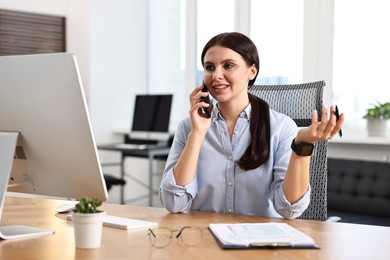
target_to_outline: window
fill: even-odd
[[[185,0],[167,0],[163,1],[155,0],[149,0],[148,9],[148,91],[151,93],[174,93],[171,117],[171,126],[174,130],[176,124],[185,117],[187,117],[189,108],[188,97],[189,93],[197,84],[201,84],[203,77],[203,68],[200,61],[200,54],[207,41],[213,36],[219,33],[234,30],[234,6],[235,0],[199,0],[195,3]],[[192,82],[189,73],[197,75]],[[194,17],[196,22],[191,21]],[[194,37],[190,36],[192,32]],[[191,42],[193,37],[194,42]]]
[[[386,0],[342,0],[327,1],[315,0],[311,1],[297,0],[198,0],[193,2],[184,0],[167,0],[163,2],[156,0],[149,0],[149,89],[153,92],[175,92],[172,119],[175,123],[188,115],[188,95],[195,84],[201,84],[203,72],[200,60],[200,54],[206,42],[213,36],[219,33],[238,30],[248,34],[258,48],[260,56],[260,71],[256,84],[271,84],[300,83],[304,81],[325,80],[327,85],[324,91],[324,101],[326,105],[337,104],[340,110],[347,114],[345,128],[363,128],[365,122],[362,118],[369,103],[390,101],[390,92],[385,84],[387,71],[390,71],[390,36],[386,27],[390,22],[390,17],[386,13],[389,5]]]
[[[256,84],[277,84],[298,83],[302,83],[303,67],[303,0],[298,0],[294,1],[288,0],[275,0],[271,1],[265,0],[252,0],[250,10],[250,36],[257,46],[260,57],[260,71]]]
[[[206,43],[214,36],[220,33],[234,31],[234,0],[198,0],[197,3],[197,56],[196,54],[197,62],[197,82],[200,86],[203,80],[203,69],[200,58],[201,53]]]
[[[148,92],[152,94],[167,94],[174,93],[171,117],[171,122],[176,123],[189,113],[183,114],[188,110],[179,108],[187,107],[188,99],[186,98],[188,94],[184,84],[186,84],[184,58],[186,40],[183,32],[183,28],[185,24],[185,15],[184,8],[185,1],[181,0],[167,0],[163,1],[157,0],[149,0],[148,9],[148,41],[149,45],[147,50],[148,54],[148,81]]]
[[[302,83],[303,44],[303,0],[296,1],[286,0],[276,0],[272,1],[262,0],[252,0],[250,3],[250,31],[249,35],[258,48],[260,59],[260,70],[257,83],[260,84]],[[240,17],[235,17],[235,4],[243,4],[243,1],[225,0],[197,0],[197,57],[199,57],[203,47],[210,38],[218,33],[225,32],[234,31],[235,21],[243,19]],[[197,76],[199,85],[201,83],[203,69],[199,58],[197,64],[198,75]]]
[[[387,79],[390,69],[390,34],[387,27],[390,23],[390,17],[388,13],[390,5],[387,0],[340,0],[335,2],[334,9],[333,79],[333,103],[338,105],[340,109],[346,113],[346,117],[345,126],[350,128],[363,127],[366,121],[361,118],[365,113],[368,106],[377,101],[386,102],[390,101],[390,93]]]

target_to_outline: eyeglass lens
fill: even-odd
[[[159,227],[154,229],[149,229],[149,239],[152,245],[157,248],[164,248],[168,246],[172,240],[173,232],[171,229],[164,227]],[[198,245],[201,241],[202,237],[202,232],[201,228],[194,226],[185,226],[180,230],[176,236],[176,238],[180,238],[181,242],[186,246],[190,247]]]
[[[199,227],[193,226],[187,226],[182,228],[176,237],[176,238],[180,237],[181,241],[187,246],[192,247],[190,246],[195,246],[199,244],[202,238],[202,231]]]
[[[163,248],[169,245],[172,239],[172,232],[170,229],[162,227],[154,229],[153,230],[149,229],[149,238],[152,245],[157,248]]]

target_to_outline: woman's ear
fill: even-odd
[[[250,67],[249,80],[253,80],[256,76],[258,72],[258,70],[255,64],[252,64],[251,69]]]

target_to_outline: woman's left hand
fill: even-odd
[[[342,113],[337,120],[335,108],[334,106],[331,106],[329,111],[324,107],[322,107],[322,117],[320,123],[318,120],[318,115],[317,110],[313,111],[312,118],[312,124],[306,128],[301,129],[298,133],[295,139],[296,143],[306,142],[307,143],[312,143],[316,141],[332,139],[341,129],[344,121],[344,114]]]

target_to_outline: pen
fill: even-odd
[[[336,104],[335,108],[336,122],[338,121],[340,117],[338,107]],[[342,129],[340,128],[339,132],[339,136],[342,137]]]

